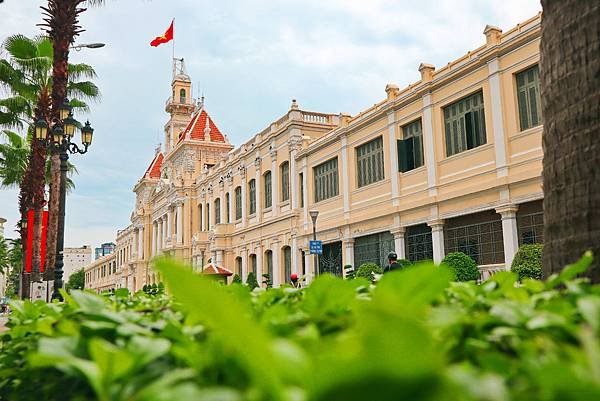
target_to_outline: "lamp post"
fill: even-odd
[[[105,44],[103,43],[91,43],[89,44],[80,44],[72,46],[71,48],[77,51],[81,50],[83,48],[88,48],[92,49],[101,48],[105,46]]]
[[[38,119],[35,124],[35,137],[44,144],[45,147],[50,148],[58,152],[60,160],[60,174],[59,201],[57,243],[54,271],[55,278],[52,299],[63,300],[59,290],[63,285],[62,279],[63,275],[64,226],[65,218],[66,192],[66,184],[69,154],[73,154],[77,153],[82,154],[86,153],[91,144],[94,130],[90,125],[88,120],[81,129],[81,141],[83,145],[83,149],[77,146],[72,140],[79,124],[73,117],[72,109],[67,99],[59,108],[59,119],[53,119],[50,123],[43,118]]]
[[[316,241],[316,223],[319,212],[318,210],[311,210],[310,209],[309,214],[312,220],[313,230],[313,240]],[[314,253],[314,273],[317,277],[319,275],[318,260],[318,254]]]

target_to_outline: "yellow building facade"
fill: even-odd
[[[246,278],[250,271],[269,274],[274,287],[289,280],[290,273],[306,275],[308,282],[315,275],[314,262],[308,250],[313,228],[309,211],[319,211],[316,226],[317,238],[323,241],[323,252],[318,261],[318,271],[342,275],[342,266],[373,262],[383,265],[389,251],[394,250],[401,259],[441,261],[448,252],[461,251],[474,257],[484,274],[509,266],[520,244],[543,241],[541,168],[542,162],[539,69],[540,14],[505,32],[491,25],[484,28],[485,44],[440,68],[424,63],[419,66],[420,80],[402,89],[388,83],[382,101],[356,115],[328,114],[304,110],[294,100],[288,112],[237,148],[231,145],[203,105],[190,99],[191,83],[180,61],[172,83],[173,91],[165,106],[170,118],[165,127],[164,150],[158,150],[147,171],[135,186],[136,204],[124,238],[132,249],[121,273],[124,286],[134,291],[160,280],[152,270],[152,258],[167,253],[199,269],[210,260]]]

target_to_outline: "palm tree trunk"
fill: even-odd
[[[544,243],[543,260],[545,276],[558,272],[567,264],[575,262],[586,250],[592,249],[596,259],[592,268],[585,274],[594,282],[600,282],[600,167],[600,82],[600,2],[585,0],[542,0],[541,57],[540,66],[544,129],[543,136],[544,157],[543,170],[544,200]]]
[[[52,98],[52,118],[59,118],[59,108],[65,100],[68,77],[68,63],[69,49],[75,38],[82,31],[78,25],[78,15],[86,9],[78,8],[84,0],[48,0],[48,7],[42,7],[46,16],[45,20],[49,35],[53,44],[53,82],[51,100]],[[57,243],[59,208],[60,174],[60,161],[57,153],[53,152],[51,156],[51,178],[49,202],[49,216],[47,234],[47,253],[46,266],[53,267],[55,263]]]

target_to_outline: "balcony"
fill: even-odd
[[[193,111],[195,108],[195,100],[191,98],[191,101],[186,103],[186,102],[182,103],[178,101],[172,97],[169,97],[166,102],[165,105],[165,111],[169,112],[169,113],[175,109],[188,109],[188,111]]]

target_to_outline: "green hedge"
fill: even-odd
[[[511,264],[511,271],[518,274],[520,281],[526,278],[537,279],[541,279],[543,274],[542,263],[542,256],[543,244],[525,244],[520,247]]]
[[[246,284],[252,289],[259,287],[259,285],[257,279],[257,278],[254,272],[249,272],[247,277]]]
[[[446,255],[442,262],[445,265],[451,268],[455,276],[455,280],[460,282],[477,280],[480,278],[481,274],[475,261],[467,255],[461,252],[453,252]]]
[[[65,303],[14,302],[7,332],[0,334],[0,400],[33,401],[188,401],[243,401],[247,400],[318,401],[454,401],[583,401],[600,399],[600,381],[598,377],[600,333],[600,286],[575,278],[592,264],[590,253],[548,281],[526,280],[518,287],[516,273],[498,272],[480,286],[473,282],[453,282],[453,274],[448,267],[423,264],[384,276],[375,286],[365,286],[365,280],[342,280],[331,275],[318,276],[306,289],[278,288],[252,292],[246,286],[223,286],[171,260],[158,260],[155,264],[173,298],[163,294],[129,294],[125,288],[105,297],[77,290],[65,295]]]
[[[355,274],[355,277],[361,278],[365,278],[369,280],[373,280],[373,274],[383,274],[383,270],[381,267],[374,263],[365,263],[361,265],[360,265],[358,269]]]

